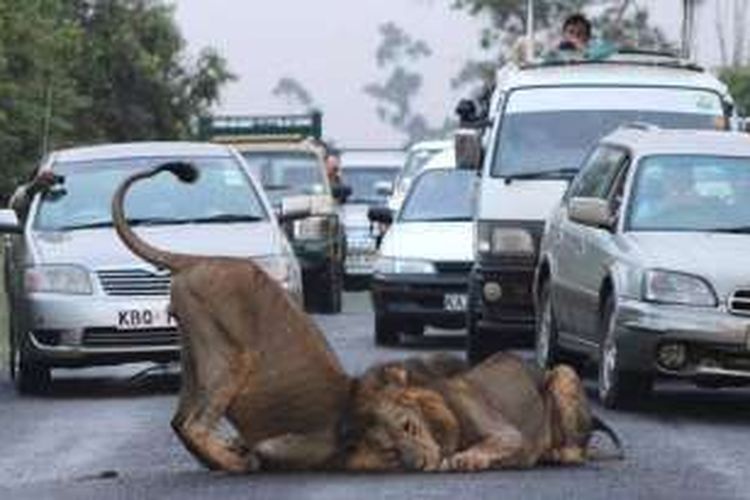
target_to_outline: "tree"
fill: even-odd
[[[304,86],[301,82],[292,77],[285,76],[279,79],[272,92],[274,96],[281,98],[293,105],[301,106],[304,110],[308,112],[318,108],[310,92]]]
[[[432,51],[424,40],[415,39],[394,23],[388,22],[380,26],[381,41],[376,51],[376,62],[379,68],[389,72],[383,83],[370,83],[364,87],[363,91],[377,102],[376,111],[380,119],[405,135],[407,144],[423,139],[442,136],[451,124],[446,119],[441,127],[432,127],[424,115],[413,109],[413,101],[422,88],[422,75],[413,69],[413,65],[423,59],[431,56]]]

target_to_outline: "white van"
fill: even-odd
[[[724,84],[700,67],[669,55],[631,52],[614,54],[606,59],[548,62],[516,67],[507,66],[500,72],[485,117],[481,155],[476,154],[481,133],[464,128],[456,134],[459,168],[477,168],[481,178],[475,214],[475,263],[470,278],[467,346],[469,360],[477,361],[499,348],[529,346],[533,344],[534,319],[532,285],[539,243],[545,220],[597,140],[623,123],[642,122],[669,128],[727,129],[735,117],[733,103]]]

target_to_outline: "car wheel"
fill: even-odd
[[[398,344],[399,339],[398,328],[393,319],[381,314],[375,314],[375,344],[381,346],[393,346]]]
[[[320,293],[318,307],[318,312],[325,314],[337,314],[341,312],[341,298],[342,290],[344,285],[343,274],[341,267],[338,263],[331,263],[321,281],[321,290],[317,293]]]
[[[535,348],[535,358],[536,362],[540,368],[546,369],[556,364],[559,360],[559,356],[557,344],[557,338],[558,334],[556,321],[552,305],[550,287],[548,280],[543,283],[540,294],[539,305],[536,312],[537,315],[535,327],[536,331]]]
[[[38,394],[44,394],[49,391],[51,384],[51,375],[50,368],[46,365],[28,360],[24,354],[23,349],[15,346],[12,362],[15,366],[11,369],[14,373],[14,382],[16,390],[19,394],[25,395]]]
[[[628,372],[624,371],[621,366],[621,358],[615,333],[615,301],[613,296],[609,295],[605,300],[602,312],[600,316],[600,351],[599,362],[598,391],[599,399],[606,408],[624,408],[631,407],[640,402],[650,393],[654,382],[650,375]]]

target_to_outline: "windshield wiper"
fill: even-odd
[[[750,226],[737,226],[739,227],[734,227],[716,228],[710,229],[709,232],[735,233],[738,234],[750,234]]]
[[[267,185],[263,185],[263,188],[268,191],[278,191],[287,190],[291,189],[291,185],[285,184],[265,184]]]
[[[132,218],[128,219],[128,223],[132,226],[143,225],[162,225],[179,224],[184,223],[182,220],[163,217],[145,217],[143,218]]]
[[[214,223],[255,222],[264,220],[264,217],[245,214],[219,214],[211,216],[190,219],[188,220],[179,220],[178,223]]]
[[[112,227],[112,221],[108,220],[106,221],[97,221],[86,223],[66,225],[67,226],[61,226],[56,230],[66,231],[73,230],[94,229],[99,228]]]
[[[509,183],[514,180],[542,179],[547,178],[553,178],[572,179],[578,172],[578,168],[564,168],[560,169],[534,172],[527,172],[512,174],[505,177],[505,182]]]

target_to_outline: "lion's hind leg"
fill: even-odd
[[[547,396],[554,406],[556,417],[553,432],[555,439],[552,449],[544,456],[549,462],[567,465],[575,465],[583,463],[586,458],[586,449],[591,422],[591,417],[584,389],[581,381],[574,369],[566,365],[557,365],[546,374],[545,381],[545,389]]]
[[[226,335],[217,325],[206,306],[186,293],[173,293],[172,299],[179,312],[179,321],[183,340],[182,385],[177,411],[172,421],[172,426],[186,447],[198,460],[209,468],[234,472],[243,472],[254,468],[256,464],[252,457],[220,436],[218,430],[219,424],[232,401],[248,382],[252,375],[257,361],[253,352],[235,350],[227,341]]]

